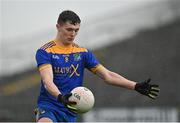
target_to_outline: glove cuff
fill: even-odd
[[[140,84],[136,83],[134,90],[138,91],[139,85]]]
[[[62,103],[62,95],[60,93],[57,98],[57,101]]]

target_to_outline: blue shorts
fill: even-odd
[[[61,111],[58,111],[58,112],[54,110],[43,108],[37,108],[35,112],[36,118],[36,120],[38,120],[42,118],[46,118],[45,117],[50,119],[54,122],[76,122],[76,120],[77,118],[73,116],[69,115],[68,115],[65,113]]]

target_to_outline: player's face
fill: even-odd
[[[57,24],[57,29],[61,39],[64,44],[69,44],[73,43],[74,40],[79,30],[80,26],[80,24],[79,23],[75,24],[72,24],[68,22],[67,22],[63,24]]]

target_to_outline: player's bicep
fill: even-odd
[[[92,72],[95,73],[100,64],[96,58],[92,53],[92,52],[89,51],[85,53],[84,61],[85,59],[84,64],[85,62],[85,68],[86,68]]]

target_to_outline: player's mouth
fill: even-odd
[[[73,38],[68,38],[68,41],[73,41],[75,39]]]

